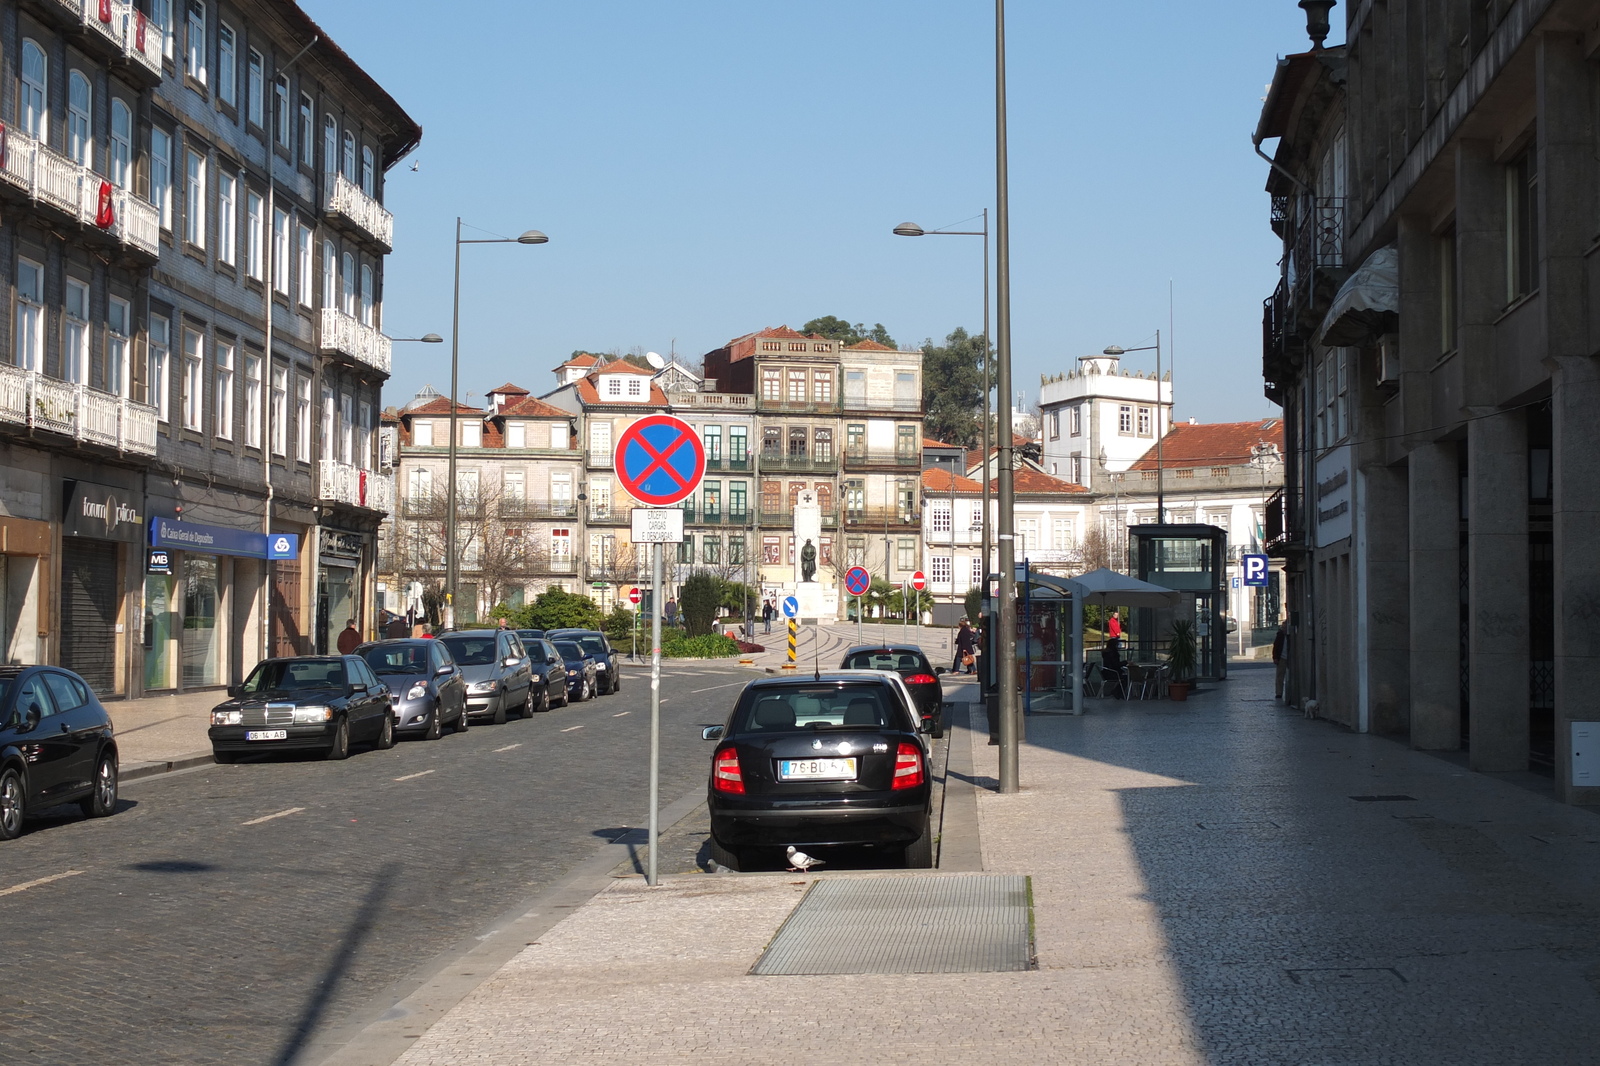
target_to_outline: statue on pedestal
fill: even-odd
[[[800,553],[802,582],[812,582],[815,578],[816,571],[817,551],[811,539],[807,538]]]

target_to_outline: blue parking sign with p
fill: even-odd
[[[1243,584],[1247,587],[1266,587],[1268,583],[1268,570],[1269,560],[1267,555],[1247,554],[1242,557],[1243,567]]]

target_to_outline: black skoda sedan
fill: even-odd
[[[712,859],[734,871],[762,850],[837,845],[873,845],[908,867],[929,867],[932,863],[928,750],[918,730],[918,720],[894,677],[882,672],[861,670],[822,674],[809,678],[774,678],[752,682],[744,689],[725,726],[705,728],[704,738],[717,742],[708,786]]]
[[[77,803],[87,817],[104,817],[114,812],[118,791],[118,756],[110,717],[85,681],[73,672],[53,667],[0,667],[0,840],[12,839],[21,834],[27,816],[66,803]]]
[[[840,669],[888,670],[899,674],[912,694],[925,729],[936,739],[944,736],[942,684],[940,677],[946,670],[932,666],[919,646],[907,644],[863,645],[852,647],[845,653]]]
[[[388,687],[378,680],[361,656],[348,655],[275,658],[261,661],[242,685],[228,687],[230,699],[213,709],[209,734],[216,763],[230,763],[243,754],[297,750],[321,751],[329,760],[346,759],[353,743],[373,742],[378,749],[390,749],[395,741],[395,721]]]

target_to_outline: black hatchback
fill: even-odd
[[[944,668],[934,668],[919,646],[906,644],[892,645],[862,645],[853,647],[846,651],[840,669],[888,670],[899,674],[914,698],[925,729],[935,738],[943,738],[945,727],[942,711],[943,705],[941,675],[946,672]]]
[[[736,871],[759,850],[838,845],[872,845],[908,867],[932,866],[928,749],[919,734],[917,720],[892,678],[880,673],[840,672],[805,678],[776,678],[752,682],[744,689],[726,725],[703,730],[704,739],[717,741],[708,786],[712,859]]]
[[[56,667],[0,667],[0,840],[17,838],[29,814],[74,801],[88,817],[104,817],[114,812],[118,791],[118,756],[110,717],[86,682],[76,674]]]

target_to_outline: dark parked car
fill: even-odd
[[[448,649],[467,681],[467,714],[472,717],[491,717],[495,724],[505,724],[509,712],[515,711],[520,717],[528,717],[535,696],[530,682],[532,674],[525,649],[513,630],[453,631],[438,638]]]
[[[550,641],[545,639],[537,639],[525,644],[535,685],[543,678],[544,696],[537,709],[548,712],[553,706],[567,707],[570,702],[566,662]]]
[[[273,658],[260,662],[242,685],[228,686],[229,700],[213,708],[209,733],[216,763],[230,763],[242,754],[290,750],[321,750],[329,760],[346,759],[353,743],[373,742],[379,750],[391,748],[396,740],[389,688],[377,679],[362,657],[350,655]]]
[[[53,806],[76,802],[87,817],[104,817],[114,812],[118,791],[118,756],[110,717],[83,679],[71,671],[50,667],[0,667],[0,840],[19,837],[26,817]]]
[[[712,858],[735,871],[751,858],[752,849],[868,844],[881,848],[908,867],[931,866],[930,787],[927,753],[914,713],[891,675],[846,670],[807,678],[772,678],[747,684],[725,726],[705,728],[704,739],[717,741],[708,786]]]
[[[597,664],[594,656],[574,640],[558,639],[551,642],[565,664],[567,678],[568,700],[580,702],[595,696],[597,683]]]
[[[418,733],[430,741],[442,736],[442,727],[448,725],[456,732],[464,732],[468,725],[466,710],[467,683],[445,644],[437,640],[405,638],[366,643],[355,650],[389,690],[397,734]]]
[[[894,645],[863,645],[850,648],[845,654],[840,669],[857,669],[888,670],[899,674],[912,694],[926,731],[936,738],[943,737],[945,729],[942,711],[942,684],[939,677],[947,671],[943,667],[935,668],[918,646],[906,644]]]
[[[532,651],[531,646],[532,642],[537,640],[546,639],[546,631],[538,629],[516,629],[514,631],[522,641],[525,647]]]
[[[551,640],[573,640],[596,659],[596,681],[598,694],[609,695],[620,691],[620,657],[610,645],[607,636],[597,631],[573,629],[548,630],[546,637]]]

